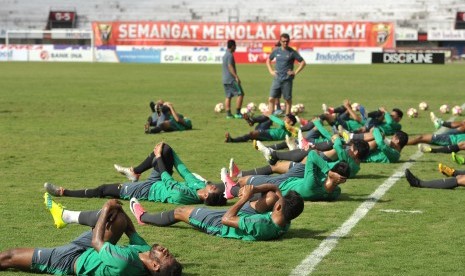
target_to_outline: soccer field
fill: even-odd
[[[125,178],[114,171],[113,163],[125,166],[136,165],[143,160],[157,142],[164,141],[172,146],[190,170],[214,182],[219,182],[221,168],[227,166],[232,156],[242,170],[265,165],[263,155],[252,148],[252,143],[224,144],[224,134],[227,130],[234,136],[245,134],[251,129],[244,120],[226,120],[225,115],[212,112],[215,104],[224,100],[221,78],[221,65],[178,65],[43,63],[0,63],[1,80],[0,101],[0,137],[1,149],[0,251],[15,247],[52,247],[67,243],[88,228],[74,224],[60,230],[54,228],[52,218],[43,205],[43,182],[50,182],[70,188],[93,188],[105,183],[127,182]],[[410,188],[405,178],[394,175],[408,162],[413,173],[425,179],[442,178],[437,169],[438,161],[454,167],[449,154],[419,154],[416,146],[406,146],[402,152],[401,162],[396,164],[363,164],[357,177],[342,184],[342,196],[336,202],[306,202],[304,213],[292,222],[291,230],[280,240],[265,242],[247,242],[209,236],[181,223],[165,228],[135,225],[138,232],[150,243],[159,243],[169,248],[183,265],[185,275],[288,275],[310,254],[348,219],[361,204],[372,201],[371,194],[388,179],[393,184],[368,212],[315,267],[311,275],[461,275],[465,269],[461,254],[465,241],[462,237],[465,189],[443,190]],[[294,103],[303,103],[306,111],[300,116],[309,119],[321,112],[321,104],[340,105],[345,98],[361,103],[370,111],[384,105],[388,109],[398,107],[404,111],[426,100],[431,110],[420,111],[418,119],[405,116],[402,122],[403,130],[412,135],[435,132],[428,111],[437,111],[441,104],[464,105],[463,89],[465,85],[464,65],[446,65],[308,65],[294,82]],[[150,114],[149,101],[160,99],[173,102],[177,111],[192,119],[194,129],[190,131],[144,135],[144,123]],[[237,67],[246,94],[244,102],[264,103],[268,97],[271,80],[265,65],[239,65]],[[103,205],[105,199],[57,198],[69,210],[95,210]],[[145,202],[144,207],[151,212],[173,209],[176,205]],[[0,275],[29,275],[2,271]],[[129,212],[128,202],[124,202],[124,209]],[[451,114],[445,114],[445,119],[453,118]]]

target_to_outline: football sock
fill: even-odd
[[[301,126],[301,129],[303,132],[308,131],[314,128],[314,124],[313,122],[309,122],[303,126]]]
[[[274,152],[276,157],[276,159],[283,160],[287,160],[297,162],[299,162],[308,155],[308,151],[307,151],[300,149],[296,149],[291,151],[278,152]]]
[[[315,144],[315,149],[319,151],[327,151],[332,149],[333,147],[333,143],[330,141],[324,141],[326,142],[322,142]]]
[[[142,214],[141,218],[140,218],[142,222],[153,225],[160,226],[168,226],[176,223],[177,221],[174,216],[174,210],[169,210],[171,211],[165,211],[160,213],[152,214],[147,213]]]
[[[242,176],[257,175],[269,175],[273,173],[271,166],[268,165],[263,167],[258,168],[254,168],[254,169],[246,171],[242,171]]]
[[[444,189],[453,189],[457,187],[458,185],[457,180],[455,177],[451,177],[451,178],[440,179],[428,181],[420,181],[420,183],[419,183],[421,187],[429,188]]]
[[[240,189],[240,187],[241,186],[237,185],[232,187],[230,193],[231,191],[231,193],[234,197],[238,197]]]
[[[274,150],[286,149],[287,147],[287,146],[286,142],[280,142],[282,143],[272,144],[274,145],[269,145],[268,147]]]
[[[464,175],[465,175],[465,170],[454,170],[453,176]]]
[[[100,198],[109,196],[110,197],[116,198],[120,198],[120,184],[116,183],[114,184],[104,184],[96,188],[92,189],[72,190],[64,189],[63,194],[63,196],[71,197],[88,198],[93,198],[98,197]]]
[[[152,168],[154,166],[152,165],[155,160],[155,155],[152,150],[152,152],[147,156],[148,157],[137,166],[133,168],[133,172],[136,174],[140,174]]]
[[[448,145],[450,146],[446,146],[437,148],[432,148],[431,153],[445,153],[458,152],[460,150],[458,146],[459,145]]]
[[[236,114],[241,115],[241,108],[237,108],[236,110]]]
[[[364,140],[364,133],[353,133],[351,139],[354,140]]]
[[[97,210],[99,211],[81,211],[78,217],[78,223],[82,225],[84,225],[91,226],[91,227],[95,226],[97,222],[100,215],[101,210]]]
[[[251,140],[251,138],[250,134],[246,134],[246,135],[235,138],[231,138],[231,142],[245,142],[249,140]]]
[[[79,223],[79,217],[81,212],[79,211],[72,211],[64,209],[62,214],[62,218],[64,222],[69,224],[70,223]]]
[[[449,128],[452,128],[451,123],[452,122],[444,121],[442,122],[442,126]]]

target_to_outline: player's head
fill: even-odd
[[[287,47],[288,46],[290,41],[290,37],[289,34],[285,33],[282,33],[280,36],[280,45],[284,47]]]
[[[214,185],[212,184],[207,184],[206,188],[207,192],[204,202],[205,205],[212,206],[222,206],[226,205],[227,201],[227,200],[224,196],[223,192]]]
[[[392,117],[394,121],[398,122],[402,119],[403,115],[403,112],[398,108],[394,108],[391,113],[391,117]]]
[[[282,213],[284,217],[285,220],[289,222],[300,215],[303,211],[304,207],[304,201],[300,194],[295,191],[291,190],[279,201],[277,202],[281,202]]]
[[[151,249],[149,253],[149,258],[153,261],[148,268],[151,275],[182,275],[182,266],[169,251],[168,249],[158,244],[154,244]]]
[[[297,120],[295,116],[292,114],[287,114],[286,117],[289,121],[289,124],[293,125],[292,126],[296,124]]]
[[[233,49],[231,48],[236,47],[236,43],[235,40],[228,40],[227,43],[227,48],[229,49]]]
[[[366,158],[368,156],[370,149],[368,142],[361,140],[355,139],[357,140],[351,140],[349,144],[351,150],[355,155],[356,158],[362,160]]]
[[[397,146],[401,149],[407,144],[408,140],[408,134],[402,131],[397,131],[393,136],[391,141],[393,142],[391,143],[397,144]]]
[[[335,165],[331,170],[332,171],[346,178],[348,178],[350,175],[350,167],[347,162],[343,161],[341,161]]]

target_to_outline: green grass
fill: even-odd
[[[1,190],[0,211],[0,250],[16,247],[54,246],[66,243],[87,228],[75,224],[61,230],[55,229],[50,216],[42,204],[43,183],[47,181],[71,188],[95,187],[101,184],[126,181],[112,169],[115,162],[126,166],[138,164],[161,139],[170,144],[191,170],[213,181],[219,180],[220,168],[228,164],[229,158],[234,157],[241,168],[250,168],[264,165],[261,153],[252,149],[251,143],[224,144],[224,133],[229,130],[233,136],[248,132],[250,127],[242,120],[226,120],[223,114],[215,114],[212,107],[223,100],[220,65],[169,65],[30,63],[0,63],[1,82],[0,99],[0,186]],[[375,206],[317,267],[313,274],[320,275],[413,275],[462,274],[465,268],[461,255],[465,242],[462,236],[465,189],[446,190],[412,189],[402,177]],[[344,184],[341,199],[335,202],[306,203],[304,213],[293,222],[291,229],[282,240],[267,242],[246,242],[211,237],[180,224],[167,228],[137,226],[138,231],[150,242],[158,242],[168,247],[183,264],[186,275],[287,275],[330,234],[340,226],[373,191],[399,168],[401,164],[363,164],[359,177]],[[458,65],[432,66],[412,65],[307,66],[294,82],[294,102],[304,103],[307,111],[301,115],[307,119],[321,112],[321,103],[338,106],[346,98],[362,103],[371,111],[380,106],[399,107],[405,111],[425,100],[435,112],[442,103],[463,105],[464,67]],[[143,134],[143,125],[149,114],[148,102],[159,98],[173,102],[177,110],[193,120],[194,131],[148,135]],[[238,69],[246,92],[245,102],[265,102],[272,81],[264,65],[239,65]],[[453,166],[447,154],[426,154],[412,164],[412,171],[425,179],[441,178],[436,168],[438,161]],[[421,112],[418,119],[403,118],[403,129],[411,135],[434,132],[427,112]],[[104,199],[59,198],[59,202],[73,210],[99,209]],[[168,210],[176,206],[168,204],[146,203],[148,211]],[[405,147],[400,161],[405,162],[417,151],[417,147]],[[423,213],[386,213],[386,209],[410,211],[419,210]],[[2,272],[1,275],[20,275],[20,272]],[[129,211],[127,201],[123,208]]]

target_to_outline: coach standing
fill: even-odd
[[[236,49],[236,42],[233,40],[227,40],[227,49],[223,57],[222,62],[222,77],[225,94],[225,108],[227,115],[226,119],[237,118],[242,118],[241,112],[240,112],[243,100],[244,94],[239,77],[238,77],[235,64],[235,60],[233,54]],[[232,116],[231,109],[231,98],[237,95],[236,104],[236,113]]]
[[[280,47],[276,47],[269,56],[266,62],[270,74],[274,77],[270,92],[270,96],[268,100],[268,107],[270,114],[272,114],[276,103],[282,95],[285,101],[285,114],[291,114],[293,78],[301,71],[302,71],[306,64],[304,60],[299,53],[289,46],[290,38],[286,32],[280,35]],[[299,64],[298,68],[294,71],[294,63],[296,59]],[[271,61],[276,58],[275,69],[272,68]]]

